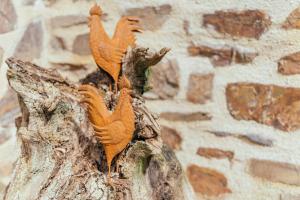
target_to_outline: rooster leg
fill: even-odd
[[[112,179],[111,176],[111,161],[109,158],[107,161],[108,170],[107,181],[107,185],[114,187],[118,187],[128,189],[126,190],[130,190],[129,186],[130,184],[130,182],[129,181],[125,179],[121,179],[117,178],[118,179]]]
[[[107,160],[108,169],[107,182],[108,185],[113,186],[111,179],[111,160]]]
[[[118,90],[117,86],[117,82],[115,80],[114,87],[114,93],[116,94]]]
[[[123,179],[118,178],[114,179],[111,178],[111,162],[107,162],[108,166],[107,184],[108,185],[112,187],[117,187],[124,188],[128,190],[130,190],[130,186],[129,188],[130,182],[128,181],[129,180]]]
[[[117,92],[117,83],[115,82],[114,84],[110,84],[109,87],[109,91],[110,91],[116,94]]]

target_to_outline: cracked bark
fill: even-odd
[[[191,190],[185,179],[180,165],[174,153],[163,144],[160,135],[160,128],[156,117],[145,107],[140,88],[136,86],[133,101],[133,105],[136,117],[134,138],[124,151],[115,158],[112,166],[113,178],[124,183],[113,187],[106,185],[107,168],[103,149],[93,136],[93,130],[86,115],[85,108],[79,102],[80,97],[77,91],[78,84],[69,83],[65,80],[55,71],[46,70],[30,63],[11,58],[6,61],[9,67],[7,77],[10,85],[18,94],[22,115],[16,120],[18,144],[20,145],[21,151],[10,183],[5,192],[4,200],[20,199],[24,200],[45,199],[166,199],[190,199]],[[146,80],[145,70],[150,66],[159,62],[166,53],[166,49],[156,53],[151,53],[142,48],[137,48],[129,51],[124,60],[123,73],[137,73],[137,69],[144,67],[138,78],[131,75],[131,80]],[[110,81],[103,72],[99,71],[86,77],[82,82],[95,84],[99,88],[106,88],[106,83]],[[117,98],[106,90],[107,105],[114,105]]]

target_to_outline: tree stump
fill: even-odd
[[[114,160],[112,166],[112,178],[120,183],[113,186],[106,185],[107,168],[103,148],[93,136],[93,129],[87,117],[84,105],[78,103],[81,97],[77,91],[78,84],[73,84],[64,79],[54,70],[47,70],[30,63],[11,58],[6,61],[9,67],[7,76],[10,86],[17,92],[22,114],[16,121],[18,143],[21,149],[11,181],[5,192],[4,200],[67,199],[77,200],[88,199],[171,199],[189,199],[190,187],[186,182],[180,165],[174,153],[168,147],[164,145],[160,137],[160,128],[156,118],[145,106],[141,95],[144,91],[147,80],[147,69],[161,60],[169,49],[163,49],[157,53],[150,53],[147,49],[141,48],[129,49],[123,60],[123,71],[130,79],[134,88],[133,105],[136,118],[135,123],[136,129],[132,142]],[[112,110],[118,96],[106,90],[107,84],[111,81],[105,72],[100,70],[88,76],[80,82],[93,84],[104,91],[107,104]]]

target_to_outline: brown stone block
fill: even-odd
[[[203,15],[203,25],[206,27],[213,26],[216,31],[223,34],[227,34],[235,37],[239,37],[254,38],[259,39],[262,34],[267,31],[271,23],[269,16],[263,12],[259,10],[244,10],[242,11],[217,11],[212,14],[207,14]]]
[[[193,45],[192,45],[188,47],[188,51],[191,56],[199,56],[206,57],[210,58],[211,63],[216,67],[225,66],[227,66],[233,63],[244,64],[251,63],[258,54],[254,52],[243,52],[237,49],[232,47],[214,48],[208,46],[202,45],[197,46]]]
[[[40,58],[43,47],[43,32],[42,23],[40,22],[31,22],[33,23],[29,24],[23,36],[17,46],[14,53],[14,57],[26,61],[31,61],[36,58]]]
[[[11,0],[1,0],[0,3],[0,34],[2,33],[6,33],[13,30],[15,26],[17,21],[17,17],[15,9]]]
[[[88,19],[87,17],[89,16],[79,15],[64,15],[62,16],[58,16],[51,18],[50,22],[51,26],[53,29],[58,28],[66,28],[77,25],[86,24],[87,24]]]
[[[127,10],[125,14],[126,15],[132,16],[136,16],[140,18],[141,20],[141,24],[143,28],[143,29],[147,30],[154,31],[158,30],[165,22],[169,17],[170,12],[171,14],[172,9],[171,5],[167,4],[165,4],[158,7],[148,6],[141,8],[132,8]]]
[[[212,96],[213,82],[214,75],[212,74],[205,74],[207,75],[199,74],[191,74],[189,78],[188,88],[186,96],[189,101],[193,103],[196,103],[203,104],[210,100]]]
[[[187,171],[187,175],[190,182],[194,190],[197,194],[208,196],[218,196],[225,193],[231,193],[231,191],[228,187],[227,179],[223,174],[212,169],[201,167],[198,166],[193,164],[193,165],[188,166]]]
[[[260,146],[269,147],[273,146],[273,140],[262,136],[257,134],[252,134],[234,133],[218,131],[207,131],[210,133],[216,136],[217,137],[234,137],[251,144],[260,145]]]
[[[66,45],[64,39],[58,36],[54,36],[51,40],[50,42],[50,46],[55,50],[64,50],[66,49]]]
[[[251,83],[232,83],[227,86],[226,90],[227,106],[231,115],[238,120],[253,120],[260,123],[285,131],[294,131],[300,128],[300,89],[296,88],[284,87],[272,85],[267,85]]]
[[[227,158],[230,162],[234,157],[234,152],[230,151],[225,151],[220,149],[214,148],[207,148],[199,147],[197,151],[197,154],[206,158],[213,158],[220,159]]]
[[[167,144],[171,149],[175,150],[179,150],[181,149],[181,145],[182,139],[180,135],[177,130],[164,126],[162,126],[161,129],[161,135],[162,139],[166,145]]]
[[[150,69],[151,70],[150,74],[149,85],[151,88],[151,92],[153,92],[161,99],[170,99],[177,95],[177,94],[179,90],[179,85],[180,77],[179,68],[177,63],[176,60],[169,60],[168,62],[162,63],[155,66]]]
[[[15,118],[20,114],[20,110],[17,96],[15,92],[11,89],[8,89],[8,90],[0,100],[0,125],[3,126],[14,125],[15,121]]]
[[[300,52],[296,52],[285,56],[280,59],[278,63],[278,72],[284,75],[288,75],[299,74],[300,72]]]
[[[246,134],[244,135],[239,135],[237,136],[238,138],[243,140],[252,144],[268,147],[272,147],[273,145],[273,140],[268,138],[263,137],[257,134]]]
[[[282,27],[286,29],[299,29],[300,27],[300,8],[297,8],[293,10],[289,15],[283,24]]]
[[[284,163],[266,160],[251,159],[249,163],[249,170],[251,175],[273,182],[277,182],[292,185],[300,186],[300,166],[293,165],[288,163]]]
[[[211,117],[209,113],[200,112],[188,113],[169,112],[168,112],[165,112],[160,114],[160,118],[172,121],[178,121],[187,122],[200,121],[211,120]]]
[[[72,49],[73,53],[81,55],[90,55],[91,53],[90,47],[89,44],[89,34],[80,34],[82,35],[78,35],[75,39],[73,43],[73,45]]]

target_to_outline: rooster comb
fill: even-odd
[[[96,3],[90,10],[90,15],[97,15],[101,16],[102,15],[102,11],[100,7],[100,5],[99,7]]]

